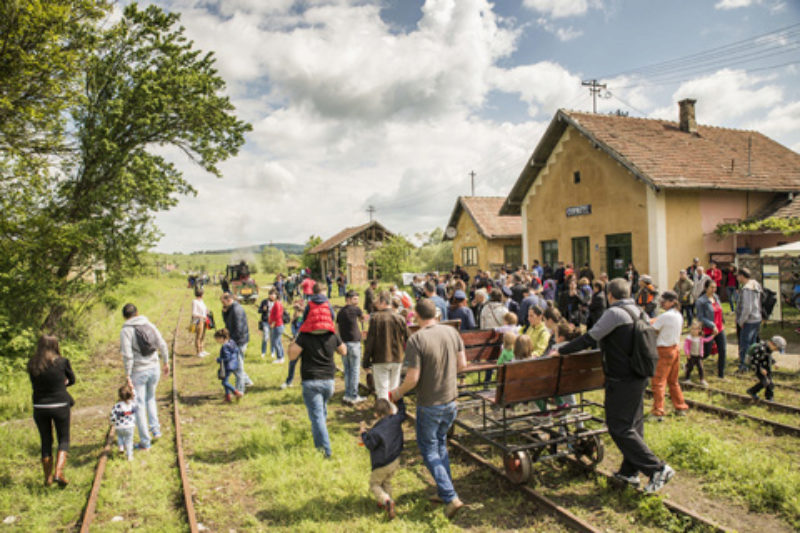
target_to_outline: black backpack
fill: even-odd
[[[777,302],[777,296],[776,292],[764,287],[760,293],[760,300],[761,308],[762,320],[766,321],[772,313],[773,309]]]
[[[647,319],[646,315],[640,311],[639,316],[625,306],[621,306],[631,317],[633,321],[633,336],[631,356],[630,362],[633,373],[640,378],[649,378],[654,375],[656,366],[658,360],[657,343],[657,332]]]
[[[149,324],[131,325],[134,330],[134,338],[140,353],[143,357],[147,357],[158,350],[160,344],[158,336],[153,326]]]
[[[290,322],[290,316],[289,312],[285,309],[284,308],[282,315],[282,321],[285,325],[286,324]]]

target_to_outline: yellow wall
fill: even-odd
[[[470,276],[474,276],[478,270],[486,271],[491,270],[490,264],[504,264],[504,245],[521,245],[521,238],[515,239],[499,239],[489,240],[480,234],[472,218],[466,211],[462,210],[456,225],[457,234],[453,241],[453,253],[454,265],[462,265]],[[462,260],[462,249],[466,247],[476,247],[478,251],[478,264],[474,266],[464,266]]]
[[[572,238],[588,236],[590,240],[590,266],[597,273],[606,271],[605,238],[608,234],[631,233],[633,262],[640,272],[648,272],[648,224],[645,185],[603,152],[593,148],[589,141],[569,125],[552,154],[547,165],[540,173],[534,185],[527,193],[525,206],[528,252],[528,261],[542,260],[541,241],[558,240],[559,260],[572,263]],[[592,214],[566,217],[566,207],[591,204]],[[573,177],[575,170],[581,173],[581,182],[575,185]]]

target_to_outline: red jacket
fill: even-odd
[[[320,330],[326,330],[331,332],[335,332],[333,320],[333,312],[327,299],[322,295],[314,295],[308,304],[302,325],[299,332],[309,333]],[[323,297],[318,299],[319,296]]]
[[[271,327],[279,327],[284,325],[283,320],[283,306],[280,300],[276,300],[273,304],[270,311],[269,318],[269,322]]]
[[[311,278],[305,278],[301,283],[301,287],[303,294],[307,296],[313,294],[313,288],[315,281]]]

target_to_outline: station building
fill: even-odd
[[[528,265],[535,258],[552,264],[559,260],[580,265],[588,262],[595,272],[606,271],[611,278],[622,275],[631,260],[640,273],[649,273],[660,288],[671,287],[680,271],[696,256],[705,264],[714,253],[734,254],[740,248],[755,251],[787,240],[780,234],[737,235],[719,239],[714,230],[721,224],[761,217],[791,203],[800,188],[800,155],[758,132],[697,125],[694,112],[695,100],[687,99],[679,102],[679,122],[558,110],[499,211],[501,215],[521,215],[522,225],[522,260]]]
[[[473,277],[477,271],[494,271],[503,266],[519,267],[522,263],[522,218],[518,215],[500,215],[499,211],[505,200],[505,197],[490,197],[462,196],[457,199],[448,223],[443,240],[453,240],[453,265],[461,265]]]

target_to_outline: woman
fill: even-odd
[[[639,278],[639,274],[635,266],[632,262],[629,262],[627,270],[624,277],[630,283],[631,295],[637,290],[638,286]]]
[[[204,357],[209,354],[204,349],[204,342],[206,327],[206,320],[208,313],[207,307],[203,300],[204,290],[200,285],[194,290],[195,298],[192,302],[192,324],[194,329],[196,353],[198,357]]]
[[[704,344],[704,358],[707,358],[711,352],[712,344],[716,341],[718,353],[718,377],[723,379],[726,360],[726,339],[724,329],[722,310],[720,299],[716,293],[717,287],[716,283],[710,279],[706,279],[704,286],[704,292],[697,300],[695,304],[696,319],[702,323],[704,336],[712,335],[714,339]]]
[[[69,484],[63,474],[70,442],[70,409],[74,401],[65,388],[75,383],[75,376],[68,359],[61,357],[58,341],[54,336],[44,335],[39,339],[37,347],[27,366],[33,389],[33,417],[40,435],[41,443],[41,453],[44,476],[44,485],[49,486],[55,481],[62,488]],[[55,425],[58,442],[58,453],[53,476],[52,446],[53,442],[52,430]]]
[[[490,293],[489,298],[489,303],[482,307],[480,315],[480,325],[481,329],[492,329],[498,327],[504,326],[503,318],[507,312],[505,306],[502,301],[502,294],[501,290],[497,288],[493,288]]]
[[[603,282],[598,279],[592,282],[592,288],[593,292],[588,310],[589,314],[587,322],[587,330],[591,328],[600,318],[606,309],[607,303],[605,292],[605,286]]]

